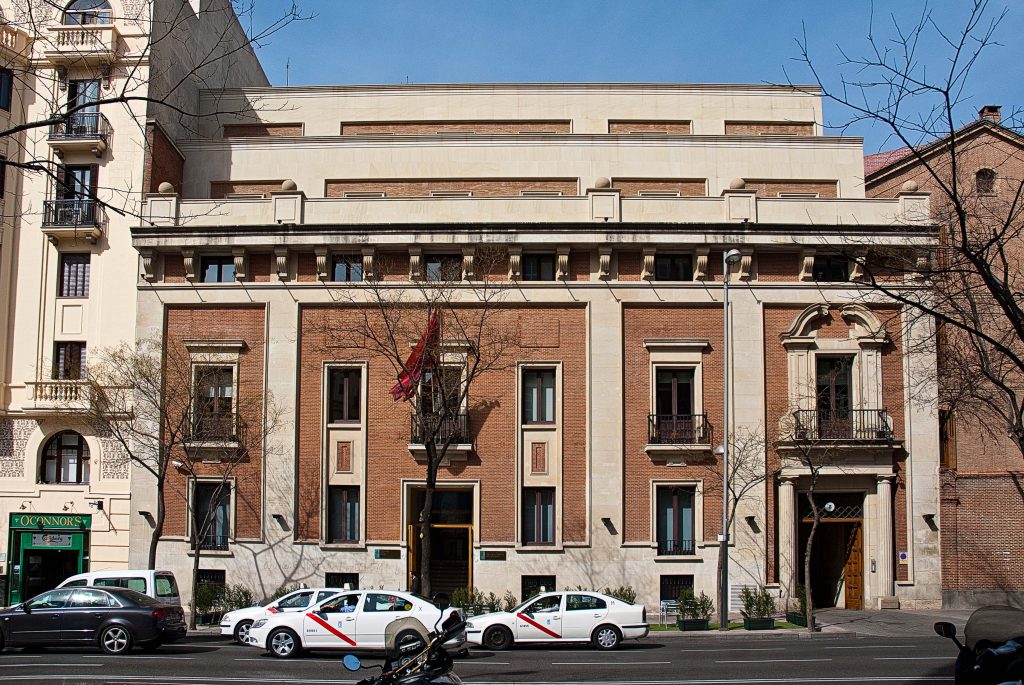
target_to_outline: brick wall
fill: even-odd
[[[529,133],[571,133],[571,121],[565,120],[501,120],[449,121],[365,122],[342,122],[340,131],[342,135],[396,134],[403,135],[418,135],[444,133],[506,134]]]
[[[164,133],[162,128],[151,120],[146,125],[146,152],[144,164],[144,172],[143,187],[145,193],[156,193],[161,183],[169,181],[180,194],[182,187],[185,161],[168,137]]]
[[[613,134],[648,133],[683,134],[690,134],[692,130],[692,122],[677,120],[608,120],[608,133]]]
[[[240,194],[269,196],[269,193],[280,190],[283,180],[278,180],[274,181],[225,181],[211,182],[210,198],[215,199],[223,199],[226,195],[233,194]]]
[[[303,126],[299,123],[290,123],[272,124],[263,123],[259,124],[226,124],[223,128],[223,138],[272,137],[301,137],[303,133]]]
[[[322,362],[327,361],[368,361],[367,429],[368,435],[366,512],[368,540],[398,540],[401,535],[401,479],[423,479],[424,467],[416,463],[408,451],[411,405],[393,401],[388,391],[394,382],[395,370],[386,360],[348,347],[337,346],[337,331],[361,326],[363,314],[355,307],[303,307],[300,316],[300,351],[298,429],[299,511],[296,530],[300,539],[316,539],[320,536],[321,412]],[[566,386],[560,402],[563,434],[561,518],[565,542],[585,541],[587,526],[586,493],[586,398],[581,381],[586,375],[586,324],[583,306],[571,307],[517,307],[499,311],[492,322],[496,329],[514,333],[529,324],[533,347],[519,347],[509,354],[510,362],[532,360],[561,361]],[[470,429],[476,449],[467,463],[441,468],[439,479],[480,479],[480,540],[487,542],[509,542],[515,539],[517,522],[510,512],[514,512],[516,472],[515,447],[517,438],[516,373],[514,366],[480,376],[471,390]]]
[[[814,135],[814,124],[810,122],[782,122],[760,121],[725,121],[725,135],[760,135],[764,134],[779,135]]]
[[[837,198],[837,182],[833,180],[804,180],[760,179],[745,179],[745,189],[756,191],[758,196],[768,198],[778,197],[780,193],[817,193],[820,198]]]
[[[758,252],[756,256],[757,272],[757,280],[768,282],[793,282],[799,279],[799,254],[791,252]]]
[[[326,185],[326,197],[333,198],[344,197],[346,193],[383,193],[388,197],[427,197],[433,192],[470,191],[474,197],[502,197],[519,196],[524,191],[556,191],[567,196],[578,196],[578,179],[432,179],[428,180],[406,179],[383,179],[381,180],[327,180]]]
[[[218,478],[227,473],[234,481],[235,507],[232,515],[235,537],[239,539],[259,539],[262,535],[262,464],[264,456],[262,451],[263,399],[266,395],[263,378],[264,366],[264,332],[265,312],[263,306],[231,306],[173,305],[165,309],[165,349],[169,359],[188,359],[188,352],[183,343],[186,339],[221,340],[242,340],[245,344],[239,356],[236,405],[243,425],[249,427],[243,431],[248,455],[239,463],[226,467],[211,464],[193,463],[197,475]],[[188,491],[186,477],[170,468],[168,474],[166,536],[183,536],[187,534],[188,511],[184,503],[176,493]],[[169,386],[166,391],[169,398],[189,394],[187,389],[176,389]],[[168,378],[181,379],[172,369],[179,368],[176,362],[168,361]],[[184,454],[178,454],[175,458],[185,460]]]
[[[707,195],[707,184],[706,179],[643,179],[615,178],[611,187],[621,189],[621,196],[638,196],[641,191],[676,192],[683,197],[703,197]]]
[[[623,462],[625,517],[622,534],[624,542],[649,542],[651,538],[650,504],[650,486],[653,479],[677,480],[704,479],[703,500],[704,539],[714,541],[720,529],[721,515],[721,488],[715,486],[719,479],[708,466],[692,465],[681,467],[654,464],[644,450],[648,437],[648,415],[652,412],[650,379],[651,375],[650,355],[642,342],[648,338],[689,338],[710,340],[710,347],[703,356],[702,366],[703,386],[703,409],[716,436],[722,425],[722,332],[720,307],[692,306],[649,306],[628,304],[623,307],[624,392],[625,426]]]

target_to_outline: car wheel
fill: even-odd
[[[617,628],[611,625],[602,625],[595,629],[592,635],[592,642],[595,647],[601,650],[612,650],[617,648],[621,641],[621,634]]]
[[[301,649],[301,647],[298,636],[292,631],[286,628],[281,628],[273,631],[268,638],[268,644],[269,650],[275,657],[282,658],[290,658],[297,655]]]
[[[253,622],[250,620],[245,620],[239,622],[234,629],[233,636],[236,643],[244,645],[247,644],[246,640]]]
[[[105,628],[101,633],[99,639],[99,645],[107,654],[116,655],[122,654],[128,652],[132,646],[132,637],[128,629],[120,625],[115,625]]]
[[[486,630],[483,637],[483,645],[487,648],[496,651],[501,651],[511,648],[513,641],[513,637],[511,632],[507,627],[501,626],[493,626]]]

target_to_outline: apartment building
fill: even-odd
[[[195,129],[194,103],[199,83],[266,85],[266,81],[228,2],[190,0],[70,0],[66,2],[3,0],[0,36],[0,125],[36,124],[2,138],[4,159],[35,167],[4,168],[3,230],[0,248],[0,477],[0,567],[4,582],[0,604],[13,603],[56,585],[67,576],[84,570],[125,567],[129,558],[131,461],[112,436],[99,434],[83,421],[82,412],[92,399],[84,380],[91,351],[134,340],[138,255],[131,243],[131,227],[138,224],[145,190],[150,189],[153,173],[180,166],[183,160],[170,141]],[[230,64],[217,58],[230,52]]]
[[[139,260],[136,336],[218,371],[202,410],[247,414],[224,425],[268,421],[257,400],[272,395],[280,416],[230,473],[228,497],[205,498],[201,450],[182,456],[198,463],[189,476],[171,474],[217,522],[199,562],[204,577],[273,589],[283,582],[405,588],[418,567],[416,517],[424,485],[422,451],[409,403],[393,400],[394,370],[374,355],[332,345],[330,332],[355,326],[378,287],[414,291],[453,264],[461,276],[453,297],[471,307],[484,245],[505,255],[486,276],[509,286],[500,317],[518,336],[514,363],[470,388],[476,399],[452,427],[459,439],[441,471],[434,523],[434,589],[465,586],[520,595],[541,587],[632,585],[650,608],[687,586],[713,594],[721,531],[721,478],[716,450],[724,430],[724,365],[730,369],[728,429],[762,479],[742,499],[729,536],[733,598],[742,586],[765,584],[788,598],[801,576],[808,528],[810,472],[797,457],[807,452],[825,459],[814,487],[824,512],[812,571],[817,603],[855,608],[937,606],[941,597],[938,510],[938,438],[933,381],[934,353],[896,305],[872,296],[838,250],[867,241],[911,250],[935,244],[928,195],[907,186],[887,198],[865,198],[862,140],[824,135],[820,99],[813,88],[667,84],[471,84],[218,89],[200,93],[202,109],[226,108],[240,115],[199,118],[200,134],[174,140],[184,159],[180,176],[160,177],[130,235]],[[186,579],[192,574],[194,536],[186,509],[172,502],[158,563]],[[143,560],[151,523],[138,511],[153,511],[156,491],[146,473],[134,472],[130,517],[133,564]],[[741,252],[730,268],[730,357],[723,355],[723,253]]]
[[[947,384],[947,398],[940,410],[940,449],[943,582],[943,606],[963,608],[997,604],[1019,605],[1024,597],[1024,539],[1017,533],[1022,527],[1020,473],[1024,466],[1020,450],[1008,433],[1006,420],[989,414],[978,399],[983,394],[963,387],[961,365],[975,371],[977,365],[955,352],[940,360],[940,369]],[[1002,122],[1000,105],[989,105],[981,108],[976,119],[957,129],[955,142],[958,190],[963,205],[971,215],[971,229],[1004,231],[997,243],[1015,261],[1019,252],[1019,189],[1024,177],[1024,137]],[[923,144],[915,156],[907,147],[871,155],[865,158],[866,187],[869,197],[892,197],[908,182],[933,193],[932,211],[936,221],[950,227],[949,198],[925,164],[947,185],[953,177],[950,135]],[[992,320],[992,330],[1007,325],[1003,316]],[[981,376],[976,382],[980,389],[991,388]],[[980,287],[973,292],[984,302]],[[957,394],[965,395],[956,407]],[[994,392],[996,407],[1001,394]],[[994,364],[1001,364],[997,353]]]

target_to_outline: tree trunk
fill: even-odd
[[[424,504],[419,516],[420,528],[420,553],[419,557],[421,589],[422,595],[429,598],[433,595],[431,568],[432,550],[432,531],[430,523],[432,513],[433,499],[436,488],[436,477],[438,465],[438,459],[436,453],[435,436],[425,437],[425,446],[427,454],[427,464],[426,485],[424,491]]]
[[[200,562],[201,545],[199,537],[193,532],[191,539],[194,553],[193,558],[191,585],[191,597],[189,605],[189,630],[196,630],[197,593],[198,585],[198,573]]]
[[[148,569],[155,570],[157,561],[157,548],[162,534],[166,516],[164,501],[164,487],[165,481],[161,480],[157,485],[157,493],[156,514],[154,524],[149,543],[148,560]]]
[[[812,527],[808,537],[804,560],[804,568],[805,616],[807,625],[806,630],[809,632],[814,632],[814,609],[812,599],[811,564],[813,544],[820,518],[817,507],[813,498],[813,490],[807,493],[811,506],[813,518]]]

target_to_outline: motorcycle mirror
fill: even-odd
[[[343,666],[349,671],[355,672],[361,669],[361,661],[356,655],[348,654],[343,657]]]
[[[442,625],[442,630],[446,632],[451,630],[459,625],[462,621],[456,613],[451,613]]]
[[[946,622],[936,622],[934,625],[934,630],[937,635],[950,639],[955,639],[957,632],[955,627],[952,623]]]

